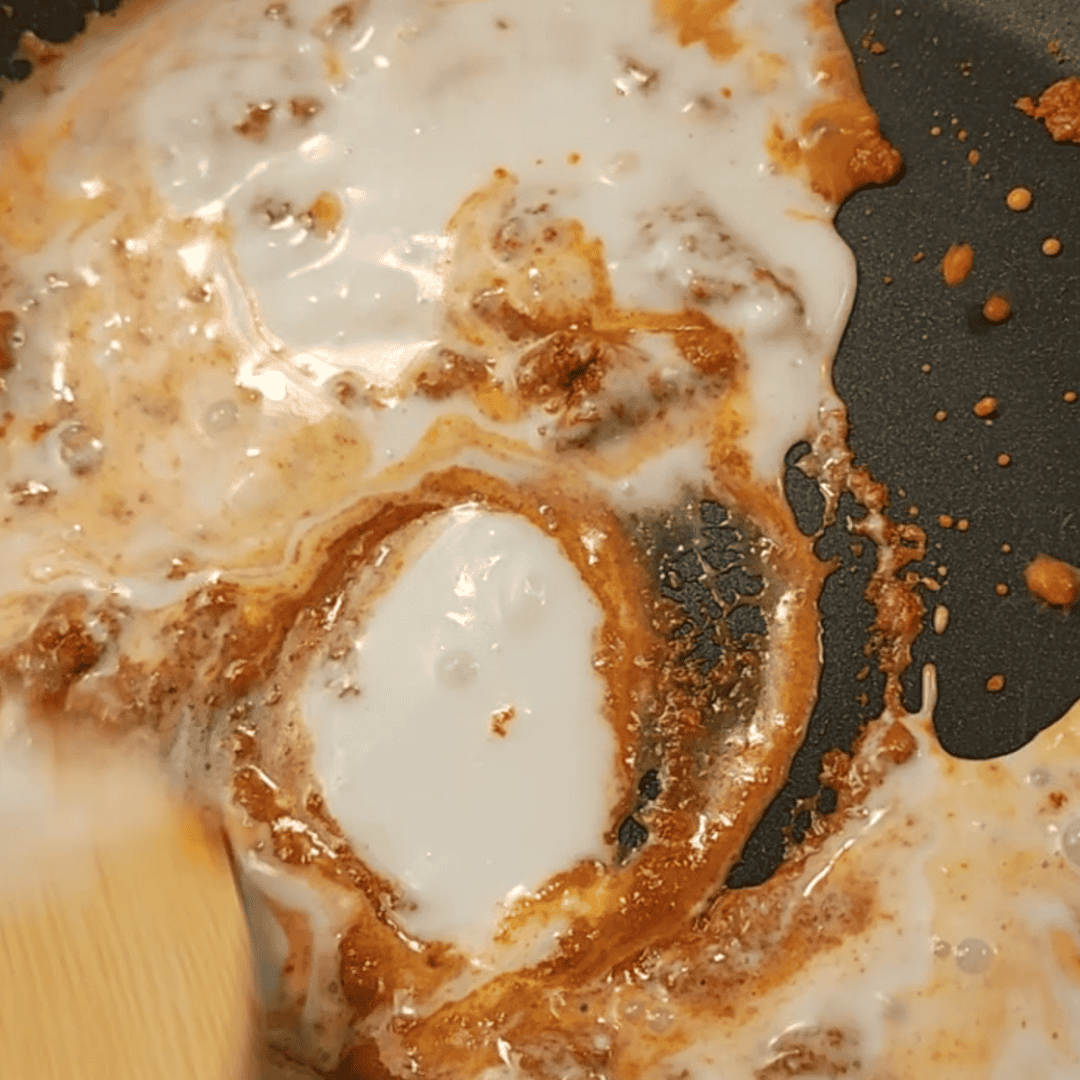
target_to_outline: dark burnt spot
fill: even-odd
[[[662,787],[658,770],[654,768],[644,773],[638,783],[638,789],[639,793],[644,800],[651,801],[656,799],[661,795]]]
[[[648,829],[633,816],[628,816],[621,823],[618,830],[618,843],[626,852],[643,846],[648,838]]]

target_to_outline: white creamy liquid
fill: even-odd
[[[501,908],[539,888],[549,877],[585,858],[604,855],[603,835],[616,797],[615,737],[603,714],[603,685],[592,664],[600,620],[599,607],[554,540],[520,518],[464,506],[435,520],[421,535],[421,551],[374,609],[347,656],[312,667],[299,706],[315,741],[314,764],[326,798],[359,854],[375,869],[399,883],[413,908],[402,911],[402,923],[414,934],[479,950],[489,938]]]

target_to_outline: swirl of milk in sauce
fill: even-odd
[[[778,495],[782,454],[836,406],[826,372],[853,295],[852,257],[830,227],[835,189],[800,170],[797,157],[852,131],[833,116],[835,27],[791,3],[689,14],[673,3],[409,3],[245,5],[175,0],[111,41],[103,33],[18,95],[5,114],[3,257],[13,271],[0,287],[19,345],[5,388],[13,407],[4,464],[15,511],[5,523],[5,641],[36,631],[8,654],[10,671],[42,671],[31,710],[83,712],[115,726],[156,725],[176,770],[197,790],[224,798],[255,922],[265,930],[268,995],[300,1012],[299,1055],[324,1063],[372,1024],[411,1023],[451,1002],[464,1018],[515,991],[501,976],[528,967],[550,989],[569,979],[604,971],[702,906],[779,780],[802,731],[817,665],[815,598],[822,572]],[[619,538],[636,516],[658,512],[687,490],[736,505],[763,571],[769,647],[744,663],[761,681],[727,727],[718,675],[710,704],[723,722],[694,721],[644,646],[659,631],[633,612],[646,558]],[[670,756],[661,801],[645,811],[651,842],[617,868],[610,833],[634,806],[638,686]],[[571,793],[555,810],[535,784],[539,758]],[[78,629],[78,652],[42,661],[51,639]],[[387,526],[408,490],[424,507]],[[434,790],[441,796],[415,821],[408,811]],[[439,1042],[434,1022],[415,1045]]]

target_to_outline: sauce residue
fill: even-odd
[[[1080,595],[1080,570],[1063,561],[1041,553],[1025,568],[1024,575],[1028,589],[1037,598],[1052,606],[1069,609],[1074,605]]]
[[[956,286],[965,281],[974,266],[975,254],[973,247],[966,243],[959,243],[950,246],[943,257],[941,264],[941,270],[945,283],[949,286]]]
[[[1030,96],[1023,96],[1015,102],[1016,107],[1029,116],[1043,121],[1051,137],[1058,142],[1080,142],[1080,77],[1070,76],[1051,85],[1036,100]]]

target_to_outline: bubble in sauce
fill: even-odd
[[[1080,867],[1080,819],[1076,819],[1067,826],[1062,834],[1061,845],[1063,854],[1075,865]]]
[[[956,947],[955,952],[957,967],[966,974],[975,975],[985,973],[990,967],[993,961],[994,951],[991,945],[978,938],[970,937],[962,940]]]
[[[471,654],[464,650],[455,649],[443,653],[436,662],[436,676],[442,684],[453,689],[462,689],[472,684],[476,679],[479,669],[477,662]]]
[[[206,431],[212,434],[219,434],[228,430],[234,426],[238,418],[238,410],[234,402],[223,400],[214,403],[206,411],[203,422]]]
[[[104,452],[103,444],[86,426],[78,422],[74,422],[63,427],[59,433],[60,457],[73,475],[82,476],[92,473],[100,467]]]

